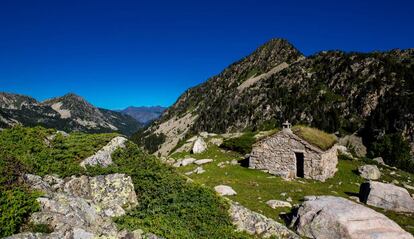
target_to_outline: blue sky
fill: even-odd
[[[323,50],[338,49],[349,51],[367,51],[414,47],[414,2],[408,0],[378,1],[323,1],[319,0],[309,1],[245,1],[214,1],[137,1],[116,0],[110,1],[62,0],[0,0],[0,91],[4,91],[30,95],[40,100],[73,91],[97,106],[113,109],[123,108],[130,105],[170,105],[188,88],[196,85],[218,73],[228,65],[246,55],[271,38],[281,37],[287,39],[306,55]]]

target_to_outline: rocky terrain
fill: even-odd
[[[81,97],[74,94],[68,94],[64,96],[51,99],[42,102],[38,102],[34,99],[27,96],[5,93],[0,93],[0,128],[7,128],[19,124],[26,126],[32,126],[39,125],[50,128],[55,128],[60,130],[69,131],[98,132],[120,132],[127,135],[130,135],[138,130],[142,125],[131,117],[121,113],[109,110],[97,108],[89,103]]]
[[[138,107],[131,106],[121,110],[118,111],[132,117],[142,124],[146,125],[159,118],[162,114],[162,113],[168,108],[160,106],[144,107],[146,106]]]
[[[263,45],[250,55],[231,65],[218,75],[211,78],[204,83],[190,89],[180,96],[175,104],[164,113],[161,118],[145,130],[135,135],[135,141],[151,151],[165,155],[170,154],[180,140],[187,139],[200,132],[222,133],[249,130],[254,131],[279,127],[286,119],[295,124],[307,124],[329,132],[343,135],[355,133],[361,136],[368,149],[369,156],[382,156],[389,164],[398,165],[397,161],[405,161],[409,163],[399,166],[411,169],[412,161],[407,160],[410,149],[406,142],[411,143],[411,159],[414,146],[414,111],[414,49],[394,50],[386,52],[361,53],[334,51],[325,51],[306,57],[286,40],[274,39]],[[393,146],[389,141],[400,142]],[[404,155],[395,155],[399,152],[404,152]]]

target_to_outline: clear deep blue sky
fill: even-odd
[[[414,0],[374,1],[338,1],[334,0],[292,1],[230,1],[222,0],[196,1],[129,1],[119,0],[115,1],[61,0],[0,0],[0,91],[4,91],[30,95],[40,100],[73,91],[97,106],[113,109],[121,108],[131,105],[171,105],[183,91],[204,81],[209,77],[218,73],[226,66],[251,52],[257,47],[271,38],[279,37],[286,38],[305,54],[309,55],[322,50],[337,49],[348,51],[367,51],[414,47]]]

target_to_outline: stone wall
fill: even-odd
[[[336,148],[334,147],[325,152],[311,145],[292,133],[284,131],[282,131],[266,138],[254,145],[249,161],[249,167],[253,169],[257,169],[266,171],[272,174],[280,176],[287,179],[291,179],[296,177],[296,161],[295,152],[302,153],[304,154],[304,177],[307,178],[323,181],[327,178],[332,177],[336,171],[337,158],[336,153]]]

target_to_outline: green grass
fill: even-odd
[[[323,150],[326,150],[332,147],[336,142],[336,138],[334,135],[330,134],[327,133],[318,129],[300,125],[297,125],[292,128],[292,130],[296,135],[305,140],[311,144],[318,147]]]
[[[273,199],[283,200],[285,201],[288,197],[292,197],[292,204],[300,204],[306,195],[330,195],[339,196],[347,198],[358,195],[359,189],[359,184],[365,181],[356,172],[358,166],[365,164],[363,161],[339,160],[338,171],[334,177],[324,182],[302,179],[287,181],[282,179],[260,171],[246,168],[236,165],[227,165],[224,169],[217,166],[218,162],[229,161],[236,159],[241,160],[241,155],[234,152],[224,151],[211,144],[206,152],[190,156],[198,159],[207,158],[214,159],[214,162],[202,166],[207,171],[202,174],[189,176],[196,182],[200,183],[212,188],[215,186],[222,184],[231,186],[237,193],[237,195],[228,197],[251,209],[284,223],[279,214],[290,212],[290,208],[283,208],[273,209],[266,205],[266,201]],[[399,224],[410,233],[414,233],[414,218],[406,215],[389,212],[384,212],[380,209],[376,208],[374,209],[388,216]],[[397,178],[401,182],[406,182],[410,179],[414,179],[413,175],[396,169],[396,175],[389,175],[390,169],[380,167],[385,175],[380,179],[389,182]],[[177,169],[182,173],[190,171],[194,169],[197,165],[191,165]],[[171,156],[176,159],[188,156],[185,152]],[[281,193],[286,193],[288,196],[282,196]]]
[[[251,132],[247,132],[245,133],[239,137],[232,138],[224,140],[223,144],[221,146],[222,148],[238,152],[243,154],[247,154],[251,152],[252,150],[252,145],[256,142],[255,133]]]

